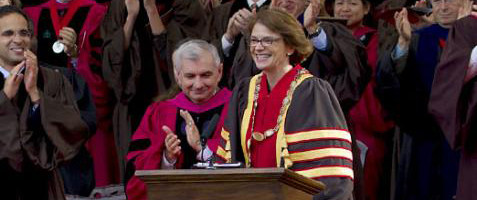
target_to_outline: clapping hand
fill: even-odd
[[[25,60],[25,73],[24,78],[25,88],[30,97],[30,98],[32,102],[36,102],[40,99],[38,87],[37,88],[38,67],[37,58],[35,54],[29,50],[24,51]]]
[[[225,34],[226,39],[230,42],[234,42],[233,41],[238,34],[241,33],[245,35],[247,33],[244,31],[248,30],[248,26],[250,21],[251,21],[252,17],[256,15],[256,9],[250,11],[244,8],[236,12],[229,20],[228,26],[226,31]]]
[[[16,95],[18,91],[20,84],[23,79],[23,74],[19,73],[22,67],[23,68],[24,66],[26,61],[23,61],[17,65],[10,71],[10,75],[6,78],[3,89],[3,91],[8,99],[13,99]]]
[[[197,152],[199,152],[203,149],[202,148],[200,141],[200,136],[199,131],[193,120],[193,119],[189,112],[185,110],[180,110],[180,115],[184,120],[186,123],[186,127],[187,141],[190,146]]]
[[[166,157],[169,162],[169,163],[174,162],[178,159],[177,158],[181,153],[180,141],[177,136],[169,127],[165,126],[163,126],[162,128],[164,132],[165,130],[166,136],[165,140],[166,152]]]
[[[395,26],[399,34],[399,38],[398,43],[402,49],[406,49],[409,45],[411,38],[411,27],[410,23],[408,19],[408,12],[406,8],[403,8],[400,12],[396,12],[394,15],[395,22]]]
[[[304,13],[304,27],[307,29],[308,33],[312,33],[313,32],[318,28],[317,25],[317,18],[320,12],[321,7],[320,0],[311,0]]]
[[[125,0],[125,4],[127,11],[128,15],[134,16],[135,17],[137,16],[139,12],[140,6],[139,0]]]

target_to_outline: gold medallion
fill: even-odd
[[[253,132],[252,135],[253,138],[258,141],[263,141],[265,138],[264,134],[263,134],[259,132]]]
[[[264,132],[266,137],[269,137],[273,135],[274,134],[274,130],[273,129],[269,129]]]

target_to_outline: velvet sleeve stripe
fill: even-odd
[[[222,128],[221,135],[221,140],[220,144],[217,149],[217,153],[216,151],[217,156],[224,160],[226,162],[231,162],[231,150],[230,137],[230,133],[224,128]]]
[[[225,161],[227,161],[227,156],[228,152],[227,152],[220,146],[218,146],[216,154],[218,156]]]
[[[328,148],[332,147],[348,149],[352,149],[351,144],[345,141],[339,140],[320,140],[316,141],[308,141],[301,143],[294,143],[289,145],[288,148],[289,152],[294,153],[306,151],[319,149],[324,148]]]
[[[352,179],[354,178],[353,172],[352,168],[351,168],[347,166],[321,166],[321,167],[302,170],[296,170],[297,173],[309,178],[316,179],[328,177],[344,177]]]
[[[330,129],[328,130],[316,130],[303,132],[299,132],[290,134],[286,134],[286,138],[288,143],[290,144],[303,142],[307,141],[322,140],[340,140],[345,141],[351,143],[351,136],[349,132],[344,130]]]
[[[316,160],[312,160],[301,162],[294,162],[292,167],[290,169],[295,171],[296,170],[298,171],[308,169],[321,167],[319,166],[346,166],[350,168],[354,167],[353,166],[353,161],[351,160],[341,158],[325,157],[327,158],[323,158]]]
[[[129,150],[130,152],[135,151],[139,151],[146,150],[151,144],[150,140],[147,138],[143,139],[139,139],[131,141],[129,148]]]
[[[294,153],[290,152],[290,159],[294,162],[303,162],[312,160],[316,160],[326,158],[339,158],[351,160],[353,159],[352,153],[349,149],[339,148],[324,148],[320,149],[312,150],[302,152],[298,152]]]
[[[225,141],[229,141],[230,137],[229,139],[230,133],[223,128],[221,132],[221,136]]]

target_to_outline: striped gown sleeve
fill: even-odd
[[[285,126],[285,136],[288,147],[289,158],[292,164],[290,169],[304,176],[323,182],[327,186],[325,190],[318,195],[315,199],[348,199],[352,198],[353,183],[353,158],[351,148],[351,136],[347,129],[346,121],[337,99],[332,89],[328,83],[318,78],[309,78],[302,83],[295,91],[292,102],[288,111]]]
[[[216,153],[218,162],[229,163],[231,162],[244,161],[240,146],[240,126],[242,122],[241,116],[242,118],[247,102],[247,95],[249,87],[249,83],[250,79],[246,78],[241,81],[234,89],[228,108],[227,116],[225,119],[223,128],[221,132],[221,137],[220,141],[219,146]]]

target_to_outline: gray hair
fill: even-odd
[[[187,41],[180,45],[174,52],[172,56],[173,63],[174,69],[175,71],[179,71],[181,67],[182,61],[184,59],[195,61],[202,59],[200,54],[203,52],[209,52],[212,56],[215,62],[217,68],[221,64],[221,60],[217,50],[215,46],[203,40],[197,39],[193,39],[188,41]]]

